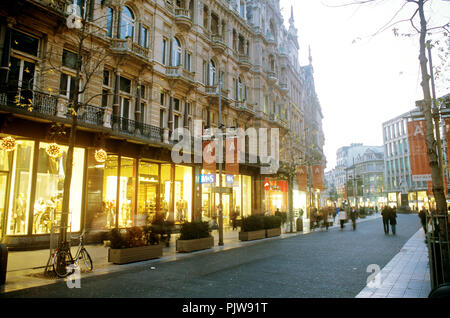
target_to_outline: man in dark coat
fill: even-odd
[[[396,211],[396,207],[394,206],[391,210],[389,214],[389,222],[391,226],[393,235],[396,235],[396,228],[397,222],[396,220],[397,216]]]
[[[356,230],[356,226],[357,212],[355,208],[356,207],[353,207],[350,213],[350,216],[352,223],[353,230]]]
[[[385,234],[389,234],[389,217],[390,207],[386,205],[387,206],[384,206],[381,213],[382,215],[383,225]]]
[[[427,212],[425,208],[426,207],[422,207],[422,208],[418,215],[420,219],[422,226],[424,230],[424,233],[427,234]]]

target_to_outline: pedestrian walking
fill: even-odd
[[[235,231],[233,230],[237,229],[237,218],[238,214],[237,214],[236,210],[233,210],[231,213],[230,217],[232,224],[232,230]]]
[[[352,226],[353,230],[356,230],[356,226],[357,212],[355,208],[353,206],[350,216],[352,222]]]
[[[324,208],[322,211],[323,226],[324,224],[327,232],[328,230],[329,225],[328,222],[328,217],[329,213],[328,208]]]
[[[394,206],[391,210],[389,214],[389,223],[390,223],[393,235],[396,235],[396,231],[397,219],[396,221],[397,215],[396,210],[396,206]]]
[[[381,214],[382,216],[383,226],[385,234],[389,234],[389,219],[390,207],[387,205],[383,207]]]
[[[427,215],[428,213],[424,206],[423,206],[418,215],[420,219],[421,223],[422,226],[425,234],[427,234]]]
[[[339,214],[338,218],[339,217],[341,231],[342,230],[344,229],[344,224],[347,218],[346,212],[343,208],[342,210],[340,210]]]

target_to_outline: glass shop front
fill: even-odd
[[[52,221],[56,222],[61,218],[66,159],[68,147],[63,145],[56,145],[53,152],[48,151],[50,143],[26,139],[14,136],[15,144],[13,148],[0,150],[0,238],[7,236],[23,236],[49,234],[52,229]],[[75,232],[81,231],[82,198],[84,179],[85,149],[75,147],[71,186],[70,190],[69,219],[70,231]],[[1,134],[1,138],[6,137]],[[53,229],[58,232],[57,228]]]
[[[91,229],[100,230],[118,227],[122,228],[145,225],[158,220],[166,220],[179,224],[186,221],[192,221],[193,215],[193,167],[178,165],[167,163],[159,163],[144,159],[137,159],[119,155],[109,154],[104,162],[100,163],[95,160],[93,152],[90,151],[88,157],[86,226]]]
[[[236,175],[222,174],[222,198],[224,226],[227,227],[232,225],[230,217],[233,210],[238,214],[237,218],[238,220],[251,215],[252,177],[247,175]],[[218,213],[217,208],[220,202],[220,197],[219,174],[206,174],[203,170],[200,178],[200,182],[202,186],[202,220],[214,224],[218,224]]]

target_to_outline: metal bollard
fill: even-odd
[[[0,244],[0,286],[5,284],[6,282],[7,263],[8,259],[8,249],[6,245],[4,244]]]

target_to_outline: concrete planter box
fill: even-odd
[[[154,245],[122,249],[115,249],[109,248],[108,255],[108,261],[117,264],[123,264],[142,261],[162,257],[163,253],[163,246],[160,244]]]
[[[281,235],[281,228],[274,228],[272,229],[266,229],[266,236],[267,238],[279,236]]]
[[[190,240],[177,240],[176,243],[176,251],[179,252],[190,252],[207,249],[212,248],[214,245],[214,237],[210,236],[210,237],[203,238]]]
[[[239,240],[244,241],[248,241],[262,239],[266,238],[266,230],[262,229],[264,230],[251,231],[247,232],[239,232]]]

